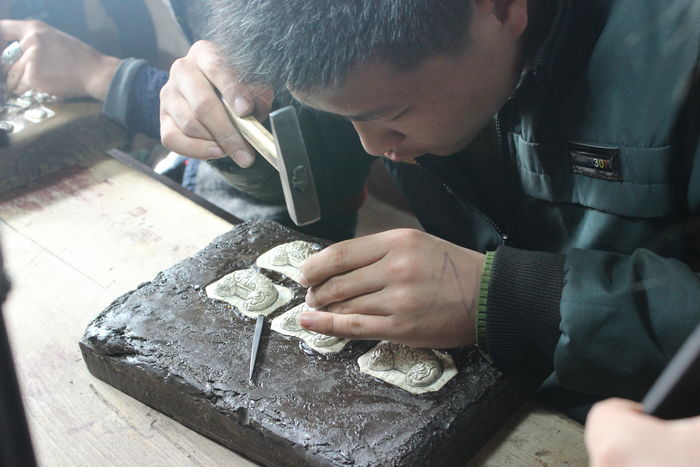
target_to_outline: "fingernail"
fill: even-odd
[[[306,277],[302,274],[304,273],[300,273],[298,277],[298,282],[304,287],[309,287],[309,284],[305,278]]]
[[[245,98],[241,97],[237,97],[234,101],[233,105],[236,113],[239,117],[245,116],[245,115],[249,114],[252,109],[251,103]]]
[[[234,160],[240,167],[245,168],[249,167],[254,163],[254,158],[249,152],[241,150],[237,150],[232,156]]]
[[[300,325],[305,328],[310,329],[311,329],[315,326],[316,322],[316,317],[313,313],[305,312],[301,314],[300,319]]]
[[[225,156],[225,154],[223,150],[218,146],[210,146],[206,153],[206,157],[209,158],[220,158]]]

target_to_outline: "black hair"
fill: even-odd
[[[301,91],[307,91],[341,85],[355,66],[368,60],[385,61],[400,70],[411,70],[432,55],[457,55],[464,50],[468,25],[471,17],[471,0],[210,0],[212,14],[209,38],[221,47],[242,82],[266,85],[279,90],[285,88]]]

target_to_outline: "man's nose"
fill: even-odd
[[[385,128],[373,122],[353,122],[353,125],[357,132],[364,148],[370,155],[381,156],[388,152],[395,150],[400,143],[404,140],[405,135],[397,131]]]

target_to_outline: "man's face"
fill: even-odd
[[[341,87],[306,93],[291,91],[295,98],[308,106],[345,117],[352,122],[367,153],[379,156],[383,155],[395,161],[407,161],[424,154],[451,155],[465,148],[501,107],[513,90],[522,69],[520,38],[524,25],[519,30],[496,17],[485,5],[491,2],[477,2],[471,23],[469,42],[464,53],[459,56],[434,56],[423,62],[417,69],[406,72],[396,70],[393,66],[379,63],[366,63],[355,68]]]

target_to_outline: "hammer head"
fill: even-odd
[[[311,169],[305,143],[303,139],[295,109],[291,105],[269,113],[278,157],[277,168],[279,172],[287,208],[291,218],[296,225],[303,226],[320,220],[320,207],[313,175]]]

